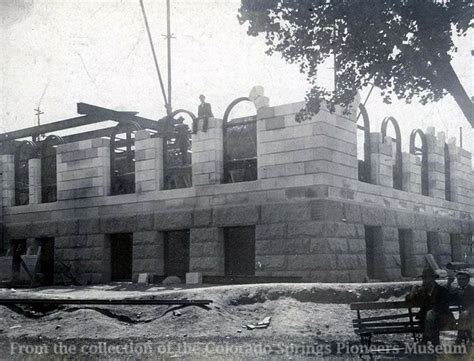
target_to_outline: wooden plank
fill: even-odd
[[[6,133],[0,134],[0,141],[11,140],[29,137],[35,135],[50,133],[60,130],[83,126],[92,124],[104,121],[87,115],[77,117],[68,119],[50,123],[45,124],[38,126],[26,128]]]
[[[115,129],[117,127],[110,127],[106,128],[80,133],[64,136],[62,137],[65,142],[65,143],[69,143],[74,142],[90,139],[93,139],[105,137],[110,137],[112,133]]]
[[[402,318],[407,317],[407,318],[411,315],[408,313],[401,313],[403,314],[392,315],[388,315],[372,317],[361,318],[353,319],[353,323],[359,322],[360,323],[366,322],[373,321],[385,320]]]
[[[136,122],[145,129],[153,129],[157,130],[159,125],[157,121],[137,116],[138,112],[122,111],[118,111],[84,103],[77,103],[77,113],[97,117],[101,119],[119,121],[117,122],[127,123],[132,121]]]
[[[0,305],[15,304],[43,304],[66,305],[64,304],[73,305],[146,305],[206,305],[212,303],[212,300],[189,300],[185,299],[179,300],[151,299],[63,299],[43,298],[31,299],[9,298],[4,299],[0,299]]]
[[[413,324],[412,323],[408,321],[405,321],[401,322],[380,322],[378,323],[372,322],[361,324],[354,324],[354,328],[360,328],[358,329],[369,328],[389,327],[402,326],[410,326]],[[414,322],[413,325],[415,325],[419,324],[419,322]]]
[[[124,123],[136,122],[145,129],[164,130],[164,123],[162,122],[137,116],[137,112],[126,112],[113,110],[82,103],[77,103],[78,111],[80,116],[72,118],[44,124],[38,126],[30,127],[6,133],[0,134],[0,142],[5,141],[18,139],[56,132],[62,130],[85,126],[111,120]],[[81,136],[77,136],[76,139],[87,139],[88,134],[92,137],[100,137],[91,132],[86,132]]]
[[[412,328],[414,327],[403,327],[399,328],[384,328],[386,329],[380,328],[358,329],[354,330],[356,334],[389,334],[406,333],[410,333],[414,332],[417,333],[421,333],[423,332],[422,328],[418,327]]]
[[[351,310],[369,310],[390,309],[397,309],[413,307],[411,305],[404,301],[392,301],[390,302],[362,302],[352,303],[350,306]]]

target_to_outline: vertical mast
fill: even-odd
[[[170,0],[167,0],[167,46],[168,68],[168,108],[167,110],[169,115],[172,111],[172,83],[171,60],[171,26],[170,21],[171,23],[170,8]]]
[[[144,7],[143,0],[140,0],[140,4],[142,11],[143,16],[148,37],[155,65],[156,70],[157,72],[158,78],[162,93],[166,110],[167,110],[167,114],[170,114],[170,106],[169,106],[164,86],[160,71],[156,54],[152,39],[151,33],[148,22],[145,9]]]

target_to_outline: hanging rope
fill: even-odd
[[[170,108],[168,102],[164,86],[157,58],[155,50],[153,43],[151,34],[146,14],[145,9],[143,2],[143,0],[140,0],[140,4],[142,11],[147,32],[149,41],[151,48],[156,69],[161,89],[163,96],[164,101],[166,110],[167,110],[167,115],[170,111]]]

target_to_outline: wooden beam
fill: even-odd
[[[125,112],[113,110],[84,103],[77,103],[77,111],[81,116],[41,125],[22,129],[6,133],[0,134],[0,142],[30,137],[37,137],[41,134],[53,133],[59,131],[98,123],[106,121],[115,121],[121,123],[127,123],[136,122],[144,129],[148,129],[162,131],[166,129],[164,121],[157,121],[137,116],[138,112]],[[107,130],[102,129],[97,131],[85,132],[73,135],[66,136],[62,137],[69,142],[106,136]]]
[[[99,298],[92,299],[50,298],[2,298],[0,301],[0,305],[23,304],[31,305],[34,304],[65,305],[208,305],[213,302],[212,300],[174,299],[176,300],[160,299],[97,299]]]
[[[80,114],[91,115],[106,119],[107,120],[112,120],[124,123],[134,122],[138,123],[141,127],[145,129],[149,129],[158,130],[158,121],[153,120],[137,116],[138,112],[122,111],[118,111],[88,104],[86,103],[77,103],[77,112]]]
[[[93,124],[101,121],[103,121],[88,115],[85,115],[77,117],[32,127],[22,129],[6,133],[0,134],[0,141],[6,141],[29,137],[32,136],[37,136],[43,134],[55,132],[61,130],[77,127]]]

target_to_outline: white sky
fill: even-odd
[[[138,111],[142,116],[157,119],[165,115],[163,102],[138,0],[0,0],[0,47],[2,51],[0,58],[0,133],[35,125],[34,109],[40,103],[43,111],[42,124],[76,116],[76,102],[84,102],[118,110]],[[246,26],[240,26],[237,19],[239,0],[171,0],[172,5],[173,61],[173,109],[184,108],[197,113],[198,95],[204,93],[211,104],[216,117],[221,117],[228,104],[237,97],[247,96],[253,85],[263,85],[272,105],[276,105],[303,100],[309,86],[296,66],[286,64],[278,54],[271,57],[264,54],[264,39],[249,37],[246,33]],[[425,129],[431,125],[451,136],[458,136],[460,126],[464,127],[464,147],[474,152],[474,132],[450,96],[438,103],[425,106],[394,101],[391,105],[383,104],[376,88],[367,103],[373,131],[378,131],[383,118],[391,114],[400,122],[404,144],[413,128]],[[166,32],[166,0],[144,0],[166,87],[166,42],[162,35]],[[474,49],[474,36],[470,35],[458,41],[459,50],[453,63],[469,95],[474,93],[471,50]],[[332,73],[327,68],[320,80],[326,84],[332,84]]]

